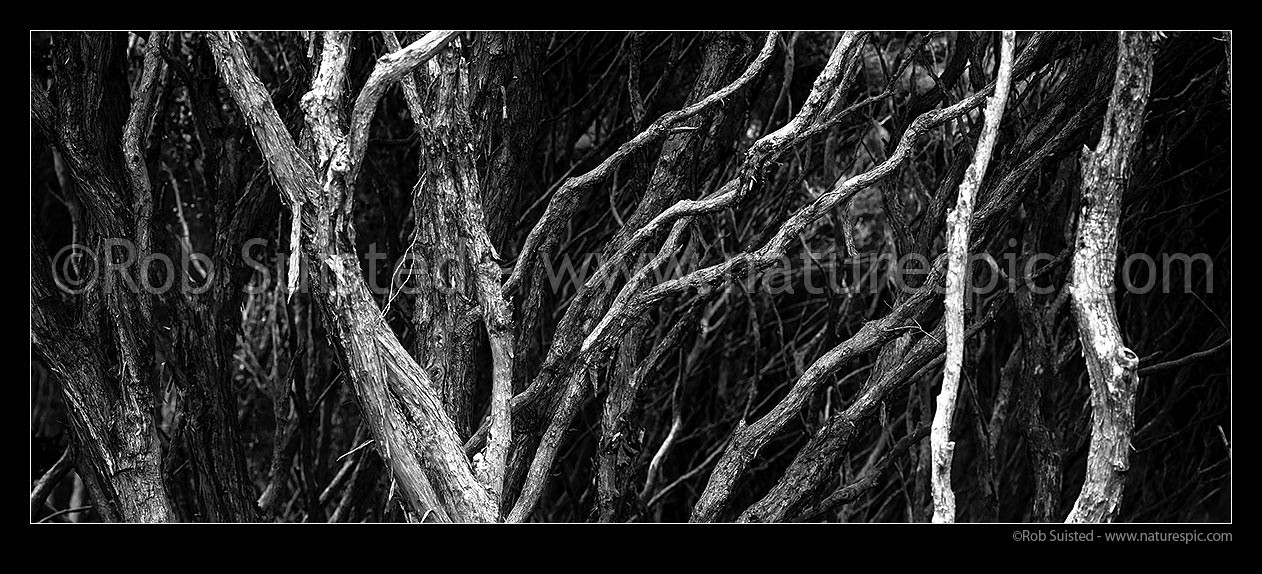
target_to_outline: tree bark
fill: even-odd
[[[142,278],[132,263],[148,253],[137,253],[138,231],[151,223],[130,207],[136,196],[148,191],[129,186],[139,162],[124,162],[123,135],[128,124],[148,121],[151,90],[143,89],[138,100],[130,106],[125,64],[126,34],[111,33],[53,34],[53,87],[57,106],[50,103],[42,87],[32,83],[32,119],[64,158],[84,210],[86,229],[80,241],[88,246],[91,260],[82,262],[99,273],[93,282],[74,294],[72,301],[63,301],[46,264],[49,259],[41,239],[31,236],[31,340],[59,379],[69,409],[76,448],[76,466],[92,495],[95,510],[106,521],[167,522],[175,519],[162,474],[162,455],[154,418],[153,346],[150,334],[152,297],[140,288]],[[148,62],[151,86],[155,63],[151,58]],[[123,167],[134,169],[130,177]]]
[[[403,78],[403,87],[413,121],[422,138],[422,178],[414,194],[414,204],[429,203],[435,208],[424,214],[418,207],[416,237],[425,236],[452,246],[449,250],[433,253],[430,259],[442,262],[452,273],[431,276],[418,296],[446,302],[448,316],[444,320],[459,325],[458,344],[448,363],[454,367],[452,375],[464,374],[462,380],[449,380],[439,389],[463,439],[468,435],[473,386],[477,367],[473,362],[474,327],[480,318],[490,347],[492,391],[489,421],[490,435],[485,452],[474,454],[474,473],[495,494],[498,508],[503,502],[508,450],[511,439],[511,405],[514,353],[513,324],[509,307],[500,289],[500,266],[488,230],[478,173],[474,165],[473,132],[468,108],[470,67],[457,48],[450,48],[430,63],[435,76],[428,106],[432,113],[425,114],[421,96],[408,75]],[[387,45],[393,49],[398,42],[387,32]],[[444,230],[444,239],[434,238],[436,228]],[[459,276],[465,292],[456,291]],[[418,312],[426,306],[418,304]]]
[[[471,65],[472,80],[477,82],[470,104],[474,133],[486,138],[497,139],[501,143],[488,158],[481,198],[486,218],[486,227],[492,243],[499,252],[511,253],[509,240],[515,238],[515,227],[520,216],[519,205],[525,182],[530,176],[530,161],[542,123],[544,107],[540,74],[544,38],[537,32],[489,32],[475,46],[475,56]],[[483,146],[487,142],[474,142]]]
[[[251,129],[288,206],[301,212],[301,247],[323,322],[381,453],[414,514],[458,521],[493,521],[496,515],[488,491],[476,480],[451,421],[436,394],[427,374],[398,342],[363,279],[351,239],[349,190],[365,150],[368,128],[376,103],[387,86],[437,53],[455,36],[455,32],[437,31],[396,52],[383,56],[356,101],[349,135],[337,125],[349,41],[328,34],[320,73],[303,102],[315,143],[315,158],[305,159],[272,106],[269,94],[249,67],[245,51],[234,33],[213,34],[210,40],[223,81]]]
[[[1137,381],[1138,357],[1123,341],[1113,300],[1122,194],[1130,175],[1129,170],[1133,149],[1141,134],[1152,80],[1153,63],[1151,32],[1123,32],[1119,33],[1117,70],[1100,140],[1094,151],[1084,149],[1082,156],[1082,205],[1072,267],[1071,300],[1091,384],[1092,427],[1085,482],[1066,522],[1109,522],[1117,515],[1129,466]]]
[[[947,342],[946,366],[930,435],[933,467],[932,486],[934,505],[933,523],[953,523],[955,519],[955,498],[951,483],[951,470],[955,443],[950,440],[950,435],[963,359],[964,309],[967,286],[969,232],[972,222],[974,197],[984,178],[998,134],[998,128],[1003,115],[1010,83],[1015,39],[1015,31],[1004,31],[1001,45],[1000,68],[993,96],[989,98],[985,112],[985,123],[971,164],[960,187],[956,207],[948,216],[948,266],[945,315]]]
[[[471,431],[474,387],[477,373],[473,363],[478,339],[476,329],[475,288],[460,221],[465,195],[479,193],[473,168],[466,106],[468,74],[459,54],[449,48],[430,61],[428,89],[420,92],[409,73],[403,79],[404,91],[413,121],[421,138],[420,178],[412,194],[414,226],[409,252],[403,264],[412,268],[407,291],[415,296],[413,326],[417,333],[413,347],[414,357],[426,370],[459,434],[466,438]],[[466,188],[472,176],[473,187]]]
[[[232,380],[234,363],[232,359],[241,321],[240,305],[250,272],[240,251],[261,222],[271,219],[279,202],[265,193],[250,193],[249,185],[243,185],[243,155],[235,134],[245,131],[240,119],[225,112],[219,88],[220,83],[206,38],[196,36],[186,43],[189,60],[170,51],[162,34],[153,33],[148,40],[176,70],[175,77],[184,85],[195,130],[203,174],[193,195],[209,200],[214,227],[208,255],[214,266],[202,293],[191,293],[179,288],[168,290],[166,301],[174,311],[169,322],[170,347],[165,367],[182,393],[179,415],[184,422],[179,437],[187,451],[196,489],[197,518],[211,522],[248,522],[260,519],[255,490],[245,463],[242,436],[237,422],[238,404]],[[193,257],[191,242],[167,242],[165,248],[184,257]]]

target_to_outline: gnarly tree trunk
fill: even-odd
[[[186,65],[176,54],[166,54],[178,71],[174,76],[185,86],[195,122],[204,175],[204,196],[211,199],[214,229],[210,253],[214,276],[208,277],[205,293],[191,293],[178,289],[172,291],[169,302],[175,311],[172,321],[170,368],[182,392],[182,408],[185,424],[182,431],[191,461],[202,519],[211,522],[245,522],[259,520],[257,496],[246,467],[242,437],[237,422],[237,402],[232,383],[233,355],[242,318],[239,308],[250,271],[242,254],[246,241],[262,222],[272,219],[279,203],[267,193],[251,193],[250,182],[242,182],[242,154],[236,136],[245,132],[240,117],[225,113],[213,57],[205,38],[195,36],[189,46],[191,61]],[[173,245],[177,253],[186,247]]]
[[[221,264],[206,293],[189,294],[183,279],[186,268],[171,269],[182,278],[162,277],[155,282],[171,281],[174,287],[162,293],[176,312],[172,325],[172,351],[164,368],[173,373],[184,396],[180,414],[187,422],[179,437],[187,443],[198,488],[197,516],[208,521],[249,521],[257,518],[254,492],[245,468],[241,443],[236,428],[236,407],[230,384],[231,354],[240,314],[235,312],[244,278],[236,251],[252,224],[269,211],[253,199],[238,210],[237,197],[226,194],[238,188],[237,160],[232,140],[223,136],[218,107],[204,100],[218,87],[208,55],[203,61],[211,72],[192,75],[181,67],[181,80],[186,82],[201,126],[202,150],[206,150],[205,165],[222,194],[217,196],[222,225],[212,260]],[[112,69],[86,69],[53,74],[61,109],[58,113],[58,130],[78,121],[81,125],[52,136],[56,146],[65,146],[72,178],[92,178],[74,188],[93,197],[86,200],[97,212],[90,220],[90,233],[111,240],[126,240],[134,268],[156,247],[151,233],[155,222],[151,183],[146,162],[149,136],[159,94],[165,90],[163,54],[167,49],[168,35],[156,32],[148,34],[142,74],[118,146],[109,143],[118,124],[105,117],[72,118],[87,111],[72,105],[79,96],[70,85],[97,82],[103,84],[111,79]],[[124,368],[124,373],[134,370],[153,376],[160,372],[152,365],[153,341],[167,339],[148,335],[154,298],[144,283],[132,288],[139,274],[129,278],[130,284],[106,284],[115,291],[110,297],[128,297],[136,307],[136,315],[123,321],[140,321],[128,330],[139,329],[137,350],[127,354],[135,364]],[[79,40],[90,52],[86,60],[110,57],[125,46],[120,37],[112,46],[99,43],[102,39],[90,36]],[[124,197],[113,170],[124,166],[130,197]],[[56,40],[68,53],[68,68],[79,58],[67,46],[71,40]],[[184,261],[186,246],[175,246],[176,260]],[[103,189],[119,189],[118,194],[94,192]],[[99,344],[92,337],[82,340],[83,344]],[[88,477],[88,483],[100,485],[102,481]],[[81,464],[94,464],[89,456]]]
[[[168,522],[176,519],[163,482],[161,451],[152,414],[152,393],[134,380],[115,381],[103,366],[108,364],[107,350],[99,338],[84,335],[89,321],[62,307],[58,291],[44,266],[48,259],[41,242],[36,238],[32,247],[31,335],[33,343],[61,384],[69,408],[70,422],[77,453],[74,465],[90,493],[95,511],[104,521],[145,522]]]
[[[1032,469],[1034,493],[1031,520],[1035,522],[1055,522],[1059,510],[1063,467],[1061,451],[1052,426],[1043,410],[1045,392],[1055,380],[1052,340],[1052,334],[1043,316],[1043,308],[1034,303],[1032,294],[1024,289],[1014,294],[1015,305],[1022,328],[1022,342],[1020,350],[1020,370],[1017,407],[1020,427]]]
[[[376,441],[377,448],[414,513],[422,519],[430,515],[440,520],[491,521],[497,516],[487,488],[476,480],[453,425],[424,370],[405,351],[385,321],[363,277],[353,248],[349,193],[360,167],[372,114],[385,88],[440,51],[455,36],[455,32],[432,32],[411,45],[382,57],[359,95],[351,118],[350,133],[342,130],[338,120],[350,44],[348,34],[327,33],[319,71],[303,103],[313,133],[314,157],[305,159],[280,120],[265,88],[250,69],[244,49],[233,33],[214,34],[210,39],[221,77],[251,129],[289,208],[300,213],[301,248],[324,325]]]
[[[430,61],[427,88],[418,96],[415,87],[407,91],[411,114],[421,138],[420,178],[412,194],[415,224],[409,254],[404,265],[421,268],[423,272],[415,275],[409,293],[415,293],[413,324],[417,334],[412,348],[417,362],[425,368],[460,436],[467,437],[471,431],[474,387],[477,376],[474,360],[477,343],[475,293],[472,272],[467,262],[460,219],[464,194],[480,192],[475,186],[466,190],[466,182],[477,174],[473,171],[466,104],[468,74],[455,50],[446,50]]]
[[[1066,522],[1107,522],[1113,519],[1121,502],[1130,456],[1139,357],[1124,345],[1113,300],[1118,242],[1117,238],[1122,196],[1127,181],[1133,149],[1142,131],[1152,78],[1153,62],[1150,32],[1121,32],[1119,38],[1117,71],[1101,138],[1094,151],[1084,150],[1082,160],[1082,204],[1073,265],[1071,299],[1091,383],[1092,430],[1085,483]]]
[[[468,107],[470,74],[469,66],[456,48],[447,48],[430,66],[435,77],[427,106],[409,76],[403,77],[403,88],[413,120],[423,142],[421,169],[423,176],[414,193],[414,205],[430,204],[430,213],[417,212],[417,236],[450,245],[446,251],[431,251],[430,260],[441,265],[423,286],[417,310],[435,318],[434,312],[425,309],[427,301],[438,301],[446,309],[435,316],[442,322],[458,326],[456,343],[448,359],[451,370],[440,391],[462,437],[467,436],[473,386],[477,369],[473,361],[474,326],[480,318],[490,345],[492,386],[487,449],[474,457],[474,472],[502,503],[511,431],[509,404],[512,394],[514,352],[513,325],[509,307],[500,290],[500,269],[483,210],[478,174],[474,164],[473,135]],[[392,33],[387,33],[387,45],[394,49],[398,44]],[[442,229],[446,237],[439,239],[433,236],[436,229]],[[432,363],[435,350],[429,349]]]
[[[1064,299],[1057,298],[1046,304],[1035,292],[1034,278],[1027,276],[1012,284],[1015,311],[1021,332],[1021,341],[1014,350],[1013,357],[1017,364],[1016,401],[1018,423],[1033,476],[1033,493],[1030,521],[1043,523],[1058,521],[1063,485],[1063,452],[1056,428],[1044,405],[1050,392],[1056,389],[1058,342],[1056,336],[1056,316]],[[1050,193],[1030,198],[1025,207],[1029,215],[1022,236],[1021,261],[1026,272],[1042,248],[1042,239],[1049,228],[1060,234],[1063,230],[1051,223],[1058,221],[1056,208],[1074,178],[1073,157],[1067,157],[1054,169],[1058,176]],[[1067,215],[1061,215],[1062,222]]]
[[[161,450],[154,417],[153,345],[150,337],[152,300],[136,263],[147,252],[137,252],[148,243],[149,220],[143,210],[132,210],[133,200],[147,197],[147,176],[136,138],[146,133],[152,107],[152,85],[158,72],[156,58],[147,58],[145,77],[136,101],[130,106],[125,64],[126,36],[118,33],[54,34],[53,88],[57,106],[50,103],[42,87],[32,83],[32,120],[64,157],[80,203],[85,207],[87,228],[81,240],[91,251],[78,268],[95,270],[97,276],[68,302],[62,300],[46,264],[48,257],[41,240],[32,236],[31,342],[60,379],[77,445],[76,467],[87,485],[98,513],[105,520],[162,522],[176,519],[163,479]]]

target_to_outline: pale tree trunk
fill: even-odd
[[[475,369],[473,362],[474,327],[480,318],[490,345],[492,385],[488,443],[485,452],[474,455],[474,473],[502,504],[508,449],[511,438],[510,407],[514,353],[513,324],[509,307],[500,289],[500,266],[487,229],[478,174],[473,159],[473,134],[468,108],[470,71],[458,47],[450,47],[429,63],[435,79],[426,114],[423,100],[409,72],[401,81],[413,122],[422,138],[422,177],[414,192],[417,242],[425,237],[451,246],[445,253],[431,250],[430,262],[438,261],[452,274],[430,274],[420,286],[422,302],[435,301],[446,306],[446,316],[436,315],[419,302],[417,312],[455,326],[463,342],[448,353],[449,377],[439,390],[461,436],[467,434]],[[400,48],[393,32],[385,32],[386,44],[392,49]],[[439,361],[437,349],[429,348],[431,360]],[[427,333],[420,321],[416,322],[418,332]],[[446,237],[438,241],[435,230],[441,230]],[[417,339],[435,339],[428,335]],[[464,285],[454,282],[457,276]]]
[[[1002,36],[999,72],[994,93],[989,99],[985,111],[985,123],[971,164],[960,187],[956,207],[948,216],[948,265],[945,318],[947,341],[946,365],[930,434],[932,458],[932,491],[934,504],[933,523],[950,523],[955,521],[955,499],[951,484],[951,473],[954,445],[949,436],[953,418],[964,353],[964,308],[967,286],[969,233],[975,196],[983,180],[998,134],[998,128],[1005,108],[1011,75],[1015,38],[1015,31],[1004,31]]]
[[[1139,359],[1122,340],[1113,299],[1118,243],[1118,222],[1133,149],[1141,134],[1152,80],[1153,62],[1150,32],[1119,32],[1117,72],[1100,140],[1094,151],[1084,148],[1082,160],[1082,205],[1072,266],[1071,298],[1091,385],[1092,431],[1084,485],[1066,522],[1109,522],[1115,517],[1122,498],[1130,455]]]
[[[356,100],[348,131],[338,121],[350,48],[349,34],[325,33],[320,66],[311,90],[302,100],[315,146],[310,157],[304,156],[283,125],[264,86],[250,69],[246,54],[235,33],[221,33],[210,36],[218,68],[227,88],[250,127],[286,203],[297,214],[303,257],[325,327],[374,437],[376,447],[391,470],[394,480],[417,519],[471,522],[493,521],[497,515],[489,490],[476,479],[455,430],[427,374],[405,350],[387,324],[362,275],[354,249],[351,213],[354,185],[365,152],[369,125],[378,102],[388,87],[444,48],[457,33],[438,30],[399,50],[381,57]]]

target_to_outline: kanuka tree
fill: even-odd
[[[1214,34],[821,32],[572,33],[318,32],[33,33],[31,300],[34,438],[53,447],[32,464],[32,520],[183,521],[865,521],[1221,519],[1230,502],[1229,280],[1223,187],[1229,176],[1229,42]],[[1182,297],[1118,289],[1132,276],[1123,254],[1207,253],[1213,268],[1184,267]],[[56,509],[73,474],[91,507]],[[997,289],[966,289],[988,276]]]

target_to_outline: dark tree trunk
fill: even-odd
[[[62,300],[47,266],[49,257],[40,240],[32,239],[32,343],[59,378],[70,413],[78,454],[76,467],[87,484],[99,516],[107,520],[162,522],[175,519],[164,482],[161,449],[153,415],[155,411],[153,353],[151,333],[152,297],[142,289],[144,279],[134,263],[146,254],[149,220],[131,209],[133,195],[148,194],[148,189],[133,189],[124,166],[145,170],[141,155],[123,160],[124,123],[148,124],[149,94],[142,90],[131,114],[125,64],[126,35],[120,33],[54,34],[53,104],[48,102],[42,88],[32,83],[33,120],[65,158],[78,200],[84,206],[86,231],[80,240],[92,250],[78,268],[101,274],[71,303]]]

